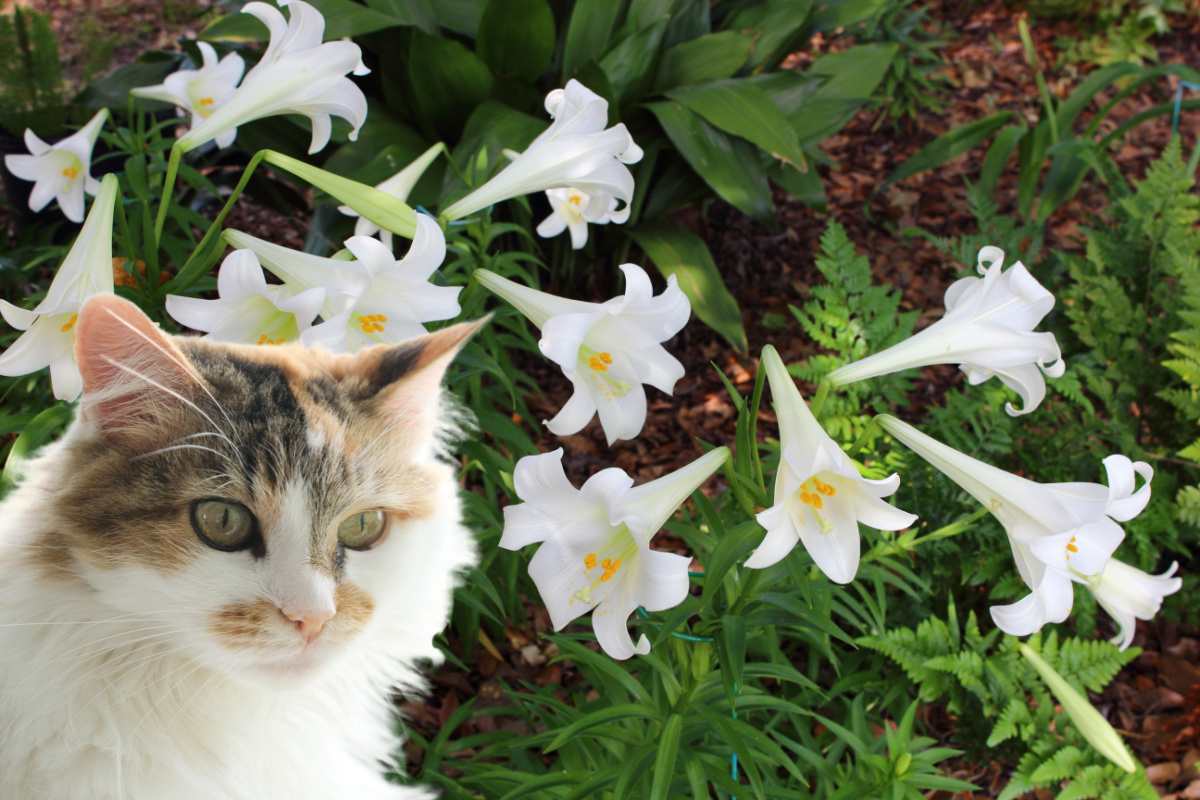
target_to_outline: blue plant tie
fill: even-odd
[[[1194,91],[1200,90],[1200,83],[1183,80],[1180,80],[1176,88],[1172,114],[1172,135],[1178,133],[1178,129],[1182,106],[1184,92],[1185,88]]]

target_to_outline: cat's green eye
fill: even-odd
[[[338,541],[347,548],[355,550],[365,550],[369,549],[379,542],[387,528],[387,514],[381,509],[373,509],[352,515],[344,520],[338,527]]]
[[[257,539],[257,524],[251,512],[239,503],[216,499],[203,499],[193,503],[191,509],[191,522],[198,537],[208,546],[223,551],[236,551],[250,547]]]

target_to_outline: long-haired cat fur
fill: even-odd
[[[447,423],[440,385],[445,369],[476,326],[463,324],[405,343],[340,356],[295,345],[241,346],[166,335],[132,304],[107,294],[89,300],[80,313],[74,342],[85,389],[75,420],[63,437],[30,462],[24,479],[0,506],[0,797],[4,800],[417,800],[434,794],[384,779],[398,745],[391,693],[420,687],[417,664],[438,654],[431,640],[447,623],[453,587],[475,556],[473,540],[461,523],[455,475],[438,454]]]

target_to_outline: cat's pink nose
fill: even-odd
[[[297,629],[308,644],[314,641],[321,633],[326,625],[335,615],[336,611],[325,611],[298,613],[294,613],[287,610],[280,609],[284,616],[296,625]]]

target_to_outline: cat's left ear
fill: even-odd
[[[187,402],[199,380],[194,368],[169,336],[134,304],[113,294],[102,294],[90,298],[80,310],[75,339],[75,355],[84,383],[81,411],[84,418],[98,426],[100,432],[111,438],[128,440],[152,438],[159,435],[164,410]]]
[[[356,357],[354,372],[366,384],[360,395],[376,404],[391,418],[417,435],[432,434],[437,422],[441,383],[449,365],[473,335],[490,320],[490,316],[475,321],[457,324],[397,345],[375,347],[364,351]]]

